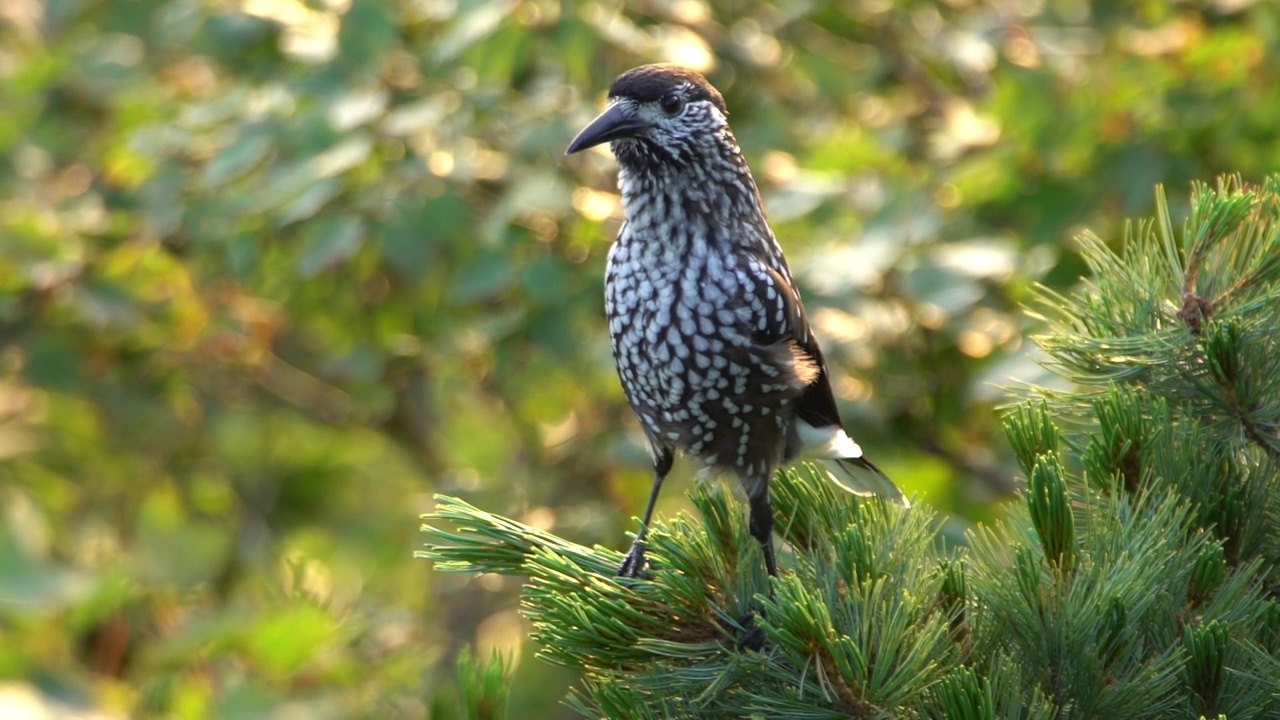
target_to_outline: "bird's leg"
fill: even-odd
[[[759,484],[760,489],[749,498],[750,507],[749,528],[752,535],[760,544],[763,552],[767,572],[772,577],[777,577],[777,571],[772,538],[773,516],[767,482]]]
[[[645,549],[644,545],[655,504],[665,476],[655,471],[654,479],[651,491],[643,517],[641,526],[628,552],[617,570],[617,575],[625,577],[636,577],[642,572],[645,564]]]
[[[749,496],[750,515],[749,520],[749,528],[752,535],[761,545],[767,572],[772,577],[778,576],[772,538],[773,514],[766,481],[758,485],[758,489]],[[736,642],[739,648],[759,651],[763,648],[765,637],[763,632],[756,623],[756,615],[762,614],[762,610],[754,609],[738,621],[744,630]],[[773,588],[770,582],[768,595],[773,598]]]
[[[643,571],[645,563],[645,549],[644,544],[661,486],[673,463],[673,456],[670,451],[655,452],[653,484],[642,519],[642,525],[635,538],[630,549],[624,558],[617,571],[617,576],[628,577],[636,577]]]

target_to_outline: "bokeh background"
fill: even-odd
[[[535,660],[509,579],[444,576],[411,555],[433,492],[447,493],[581,542],[624,548],[650,484],[643,444],[614,376],[602,314],[602,267],[620,218],[612,160],[604,149],[564,159],[566,143],[601,107],[611,78],[637,63],[672,60],[704,70],[725,95],[736,131],[826,347],[842,409],[855,436],[906,490],[950,516],[943,538],[998,516],[1016,481],[996,411],[1017,383],[1045,380],[1032,351],[1036,321],[1020,308],[1034,283],[1066,290],[1081,280],[1072,238],[1086,228],[1117,242],[1126,218],[1150,213],[1154,183],[1166,183],[1176,213],[1191,181],[1236,171],[1249,181],[1280,168],[1280,11],[1274,3],[1058,0],[651,1],[461,0],[7,0],[0,4],[0,709],[8,717],[296,718],[443,716],[453,692],[452,660],[465,644],[509,653],[514,718],[570,717],[560,701],[573,676]],[[680,464],[659,510],[680,511],[691,468]]]

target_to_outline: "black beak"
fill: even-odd
[[[644,127],[643,123],[634,117],[634,108],[629,102],[614,102],[577,135],[565,152],[566,156],[619,138],[632,137]]]

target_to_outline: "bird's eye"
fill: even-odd
[[[670,93],[660,98],[659,105],[664,114],[668,116],[673,116],[679,113],[683,107],[683,100],[676,93]]]

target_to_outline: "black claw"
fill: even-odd
[[[761,653],[765,644],[766,636],[756,623],[757,616],[764,614],[760,611],[751,612],[739,619],[738,623],[742,630],[736,641],[736,648],[740,650],[749,650]]]

